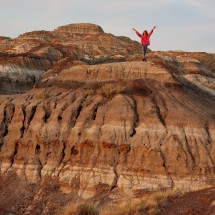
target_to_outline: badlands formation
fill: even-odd
[[[73,192],[81,198],[89,198],[95,196],[100,185],[110,191],[117,189],[130,192],[147,189],[151,190],[163,188],[197,188],[215,183],[215,55],[206,53],[170,52],[148,52],[148,62],[141,62],[141,49],[139,43],[126,37],[119,37],[105,33],[101,27],[90,24],[70,24],[51,31],[37,31],[26,33],[14,39],[4,37],[0,37],[0,169],[2,178],[13,172],[17,174],[19,178],[37,184],[49,177],[58,181],[61,190],[65,193]]]

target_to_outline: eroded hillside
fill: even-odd
[[[8,66],[10,62],[17,62],[22,71],[15,77],[27,83],[25,76],[35,69],[42,68],[37,73],[38,79],[32,83],[28,89],[13,84],[11,73],[6,72],[9,81],[1,85],[3,92],[26,91],[22,94],[4,95],[0,96],[0,168],[2,177],[12,173],[17,174],[19,178],[37,186],[49,177],[54,180],[61,192],[72,193],[78,198],[85,198],[95,197],[101,187],[110,193],[116,190],[133,193],[146,190],[177,188],[199,188],[206,185],[213,185],[215,181],[215,60],[214,54],[200,53],[172,52],[149,52],[147,62],[142,62],[140,54],[126,52],[113,56],[103,61],[88,61],[72,54],[75,49],[70,47],[72,51],[61,55],[54,51],[46,52],[46,57],[40,55],[40,61],[34,58],[39,49],[35,49],[34,55],[28,65],[29,56],[5,55],[4,63]],[[61,31],[62,46],[69,47],[65,45],[68,35],[74,34],[74,42],[84,35],[86,46],[88,38],[96,46],[98,36],[105,36],[129,43],[133,47],[133,51],[137,52],[136,43],[109,35],[104,34],[101,28],[94,26],[87,34],[85,27],[77,34],[77,27],[61,27],[51,33],[43,32],[45,40],[53,40]],[[31,33],[19,37],[26,39],[27,43],[32,36]],[[101,56],[105,54],[93,46],[92,50],[98,51]],[[34,204],[41,197],[32,197]],[[11,72],[18,71],[16,67],[10,67]],[[86,49],[77,48],[87,53]]]
[[[35,83],[39,80],[40,75],[52,67],[57,62],[66,58],[70,58],[72,60],[80,60],[93,63],[98,63],[110,60],[115,61],[124,60],[125,56],[131,54],[135,54],[139,52],[140,48],[138,43],[126,37],[118,37],[111,34],[105,33],[101,27],[93,24],[69,24],[71,25],[62,26],[52,31],[36,31],[24,33],[18,37],[13,39],[6,37],[0,37],[0,94],[6,94],[21,93],[32,88]]]

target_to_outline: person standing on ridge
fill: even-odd
[[[141,38],[141,42],[143,55],[143,61],[147,61],[146,58],[146,54],[148,45],[150,45],[150,36],[151,36],[153,32],[156,27],[155,25],[152,30],[151,30],[149,34],[145,29],[143,33],[144,34],[140,34],[136,29],[132,28],[132,30],[134,30],[137,35]]]

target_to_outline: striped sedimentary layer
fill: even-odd
[[[64,191],[68,192],[73,191],[84,197],[89,197],[93,195],[100,184],[104,184],[111,189],[118,187],[124,190],[129,189],[154,189],[162,187],[181,187],[200,186],[214,183],[215,131],[214,110],[214,56],[208,55],[207,62],[201,59],[204,54],[152,53],[149,57],[149,62],[145,63],[137,61],[92,66],[86,65],[71,65],[67,68],[54,74],[54,69],[41,79],[38,87],[22,95],[14,96],[0,96],[0,166],[2,176],[13,170],[22,178],[35,182],[39,181],[47,175],[58,178]],[[119,85],[124,88],[115,89]],[[105,85],[110,88],[101,88]]]

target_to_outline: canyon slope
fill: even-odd
[[[72,193],[81,198],[87,199],[96,196],[100,188],[113,192],[117,189],[126,192],[134,192],[143,190],[197,188],[215,184],[215,55],[201,52],[192,53],[179,51],[160,52],[151,51],[147,56],[147,62],[141,61],[140,44],[125,37],[118,37],[104,33],[101,27],[90,24],[73,24],[62,26],[53,31],[42,31],[26,33],[15,39],[0,37],[0,75],[0,147],[0,168],[1,178],[13,173],[20,179],[35,184],[41,183],[48,177],[56,180],[62,193]],[[30,205],[27,211],[32,211]]]

